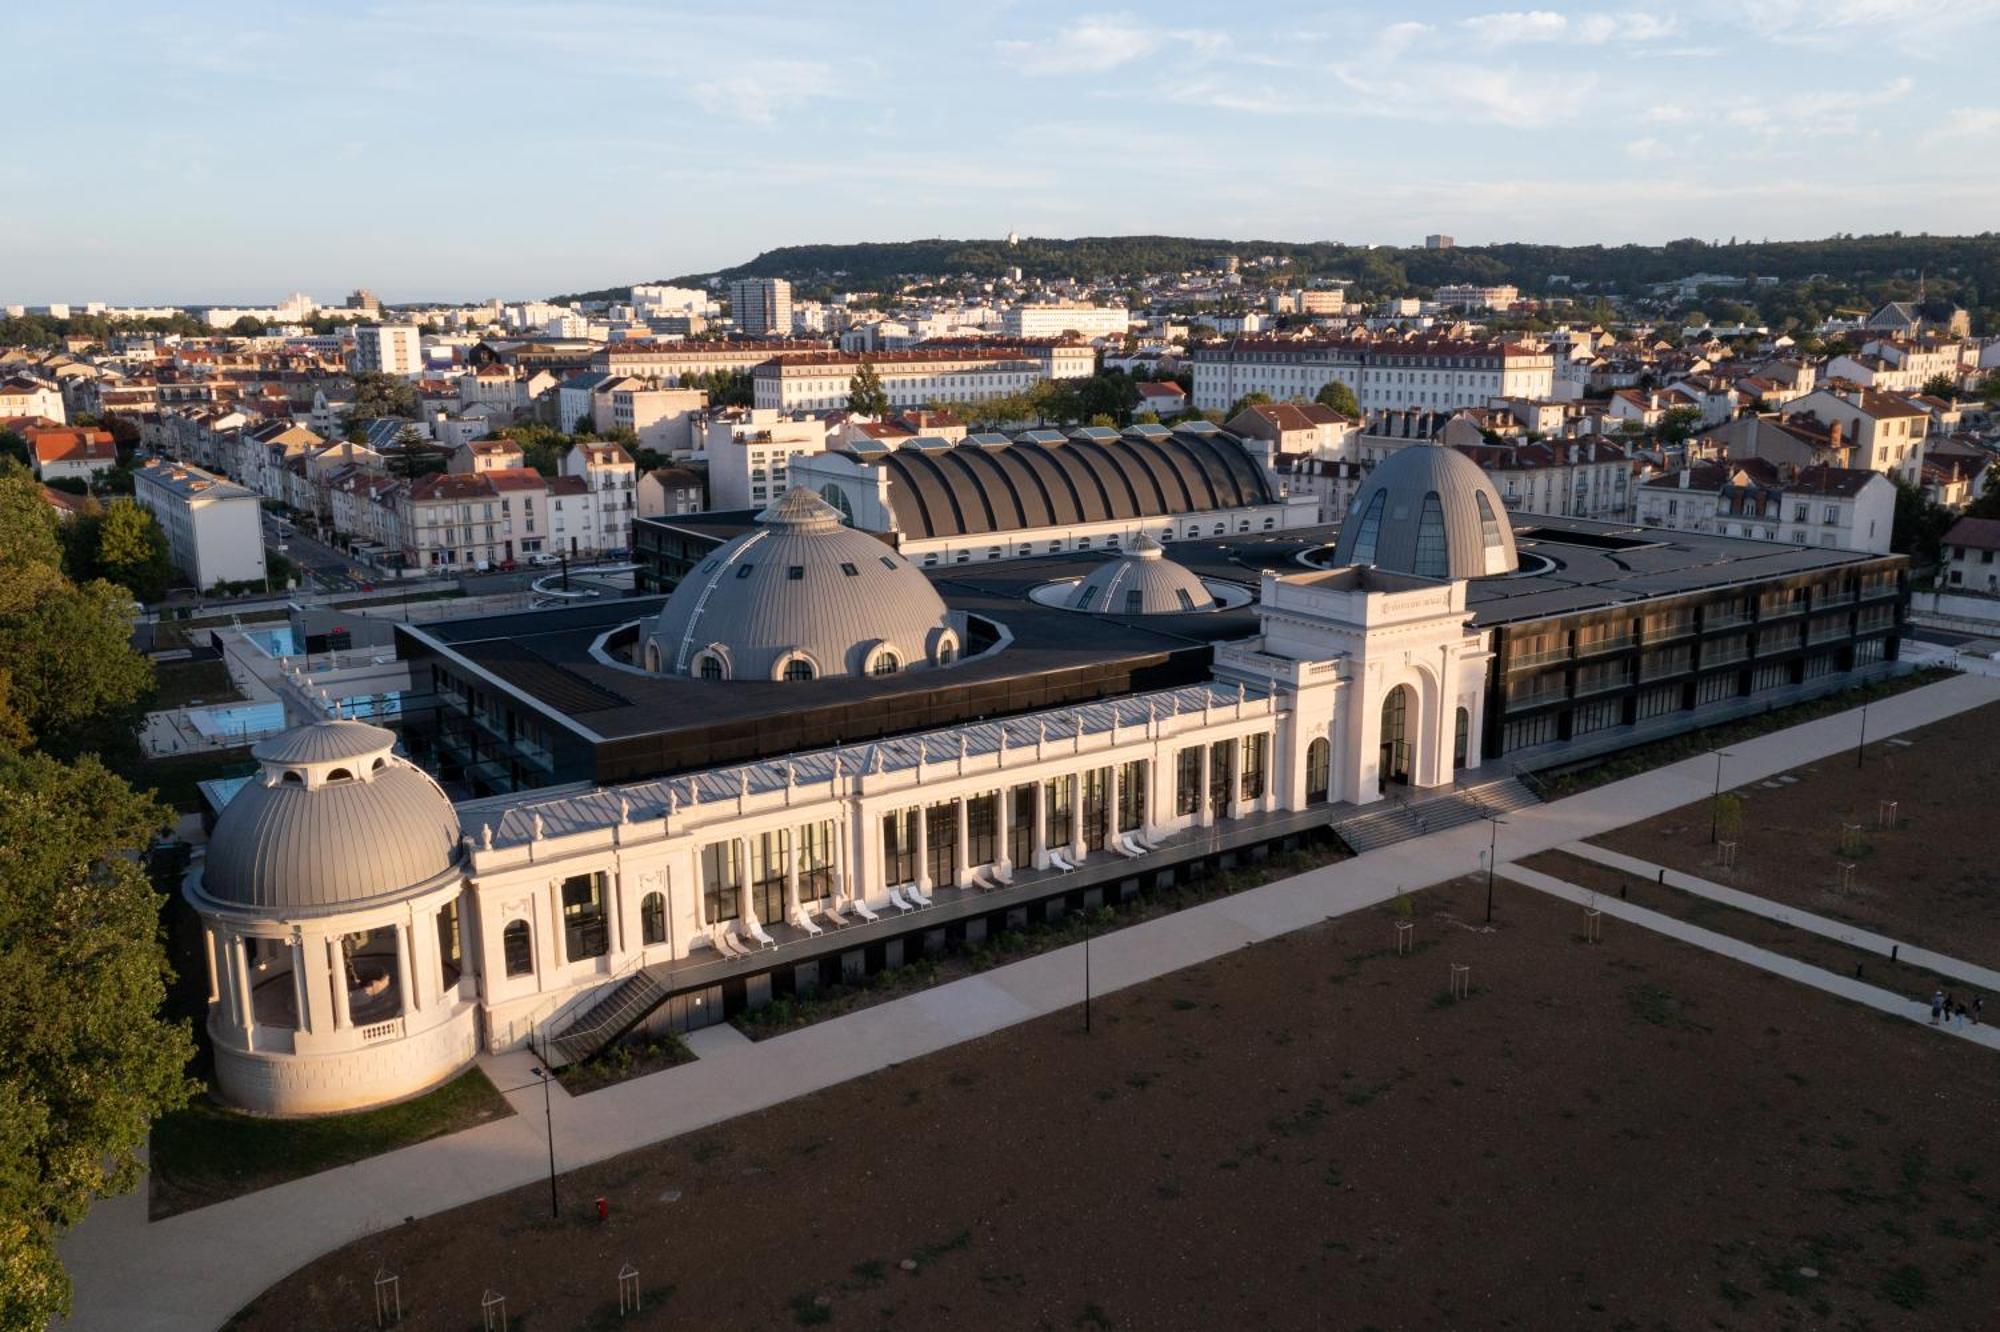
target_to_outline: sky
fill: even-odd
[[[9,0],[0,5],[0,50],[9,51],[11,165],[0,198],[0,302],[273,302],[295,288],[332,302],[361,285],[392,301],[534,297],[715,269],[781,244],[959,237],[1169,234],[1406,245],[1439,230],[1463,242],[1653,243],[1682,236],[1804,238],[1843,232],[1976,232],[2000,226],[2000,85],[1990,75],[2000,0],[1735,0],[1527,10],[1472,3],[1322,4],[1152,0],[1140,5],[786,0],[340,3]]]

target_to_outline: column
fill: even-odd
[[[304,966],[305,952],[302,941],[296,933],[288,943],[293,984],[296,1019],[296,1028],[299,1032],[308,1033],[313,1029],[308,980]]]
[[[965,886],[969,878],[972,859],[969,841],[969,814],[967,798],[961,797],[953,801],[956,819],[957,847],[957,864],[955,872],[955,886]]]
[[[850,886],[852,881],[849,857],[852,843],[849,827],[853,817],[844,809],[834,820],[834,837],[830,850],[834,871],[834,895],[836,903],[853,900],[855,895]]]
[[[1038,780],[1035,785],[1032,827],[1032,842],[1033,868],[1047,869],[1049,848],[1047,837],[1045,782]]]
[[[401,1002],[402,1016],[408,1016],[416,1006],[414,1000],[417,987],[413,973],[412,960],[413,953],[407,923],[390,926],[395,931],[399,974],[399,997]]]
[[[315,939],[309,942],[301,940],[295,958],[301,970],[303,995],[306,1008],[303,1013],[302,1029],[318,1035],[335,1028],[335,1013],[332,995],[327,980],[327,969],[309,962],[310,953],[316,952],[325,957],[325,940]]]
[[[231,961],[236,984],[235,988],[240,1010],[239,1027],[243,1035],[247,1049],[254,1049],[254,1029],[255,1025],[254,1004],[250,975],[250,967],[244,938],[240,936],[233,941],[230,949]]]
[[[1115,844],[1119,836],[1119,805],[1122,783],[1121,764],[1114,760],[1109,766],[1109,777],[1106,790],[1107,807],[1106,816],[1106,842]]]
[[[736,848],[735,873],[739,907],[739,919],[754,926],[759,923],[751,896],[748,874],[748,840],[732,838],[732,845]]]
[[[916,875],[917,890],[927,896],[933,887],[930,874],[928,852],[928,824],[927,809],[921,804],[915,807]]]
[[[1071,838],[1068,858],[1074,863],[1081,863],[1087,856],[1084,825],[1084,774],[1080,772],[1063,779],[1069,783],[1071,820]]]
[[[1206,827],[1214,824],[1210,794],[1212,782],[1212,764],[1213,756],[1211,743],[1204,737],[1199,744],[1199,769],[1196,826]]]
[[[1002,784],[995,793],[995,803],[998,832],[996,847],[996,867],[1003,873],[1010,872],[1013,867],[1011,858],[1014,787],[1010,784]]]
[[[340,936],[328,936],[327,945],[332,994],[334,1024],[337,1030],[352,1027],[352,1021],[343,945]]]
[[[801,914],[799,891],[799,876],[796,828],[785,833],[786,877],[785,881],[787,921],[795,921]]]

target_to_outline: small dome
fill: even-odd
[[[681,582],[655,618],[641,627],[642,664],[660,673],[732,680],[806,680],[829,676],[889,674],[918,665],[946,664],[956,657],[960,640],[944,602],[920,570],[874,537],[843,525],[837,510],[806,488],[793,488],[758,516],[758,529],[722,545]]]
[[[1214,608],[1217,599],[1190,570],[1165,557],[1163,545],[1149,535],[1141,534],[1134,538],[1123,556],[1100,566],[1078,584],[1066,602],[1071,609],[1097,613],[1146,615],[1205,611]]]
[[[1500,496],[1483,469],[1455,449],[1429,442],[1404,446],[1377,465],[1360,489],[1340,529],[1334,557],[1335,566],[1368,565],[1388,571],[1442,579],[1467,579],[1513,572],[1518,566],[1511,522]]]
[[[451,800],[426,773],[393,753],[394,734],[361,722],[331,720],[300,727],[259,743],[252,751],[264,769],[222,810],[208,844],[200,892],[216,902],[281,915],[310,914],[395,896],[434,879],[456,865],[461,827]]]

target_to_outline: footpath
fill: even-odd
[[[547,1121],[540,1092],[519,1055],[487,1061],[515,1116],[155,1223],[147,1222],[144,1191],[101,1202],[61,1246],[76,1290],[71,1328],[209,1332],[290,1271],[333,1249],[411,1218],[436,1213],[538,1180],[548,1171],[546,1125],[552,1122],[558,1168],[567,1170],[714,1124],[1072,1006],[1082,998],[1082,947],[1073,945],[745,1047],[724,1041],[720,1054],[580,1097],[554,1096]],[[1093,992],[1110,993],[1333,917],[1386,902],[1403,888],[1415,889],[1481,869],[1494,829],[1481,822],[1429,835],[1101,936],[1090,945]],[[1496,831],[1503,862],[1555,849],[1708,797],[1716,775],[1715,758],[1704,755],[1554,802],[1509,813]],[[1740,786],[1852,747],[1860,714],[1849,710],[1732,746],[1722,777],[1725,786]],[[1871,743],[2000,700],[2000,678],[1964,675],[1868,705],[1866,723]]]

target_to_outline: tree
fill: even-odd
[[[1270,395],[1260,392],[1254,391],[1244,395],[1235,401],[1224,415],[1225,421],[1233,419],[1244,411],[1255,406],[1271,404],[1273,400]]]
[[[1354,392],[1344,383],[1334,380],[1323,386],[1315,396],[1315,402],[1349,418],[1358,419],[1362,414]]]
[[[2000,461],[1988,466],[1982,478],[1978,494],[1965,508],[1962,516],[1990,519],[2000,518]]]
[[[377,372],[361,372],[353,375],[353,393],[348,410],[344,414],[344,423],[351,428],[354,423],[386,417],[415,417],[418,411],[415,388],[409,381],[398,376]]]
[[[1927,497],[1919,487],[1894,474],[1889,474],[1895,493],[1892,529],[1892,551],[1909,555],[1920,564],[1935,564],[1940,556],[1943,536],[1956,518],[1952,512]]]
[[[0,458],[7,458],[26,466],[32,465],[32,459],[27,442],[23,436],[14,430],[0,430]]]
[[[1682,444],[1698,430],[1702,423],[1702,412],[1695,407],[1674,407],[1665,412],[1656,429],[1656,433],[1662,442],[1675,445]]]
[[[0,1160],[0,1327],[35,1329],[68,1312],[71,1291],[55,1247],[62,1234],[82,1220],[95,1199],[131,1189],[141,1176],[137,1154],[155,1117],[184,1105],[193,1089],[183,1072],[195,1049],[186,1023],[168,1024],[159,1015],[170,978],[159,927],[160,899],[138,855],[167,823],[167,811],[129,787],[92,757],[68,765],[40,753],[8,753],[0,759],[0,937]]]
[[[1960,394],[1957,382],[1951,375],[1941,372],[1928,378],[1921,389],[1924,394],[1942,399],[1947,402],[1955,402]]]
[[[127,589],[136,599],[146,602],[159,600],[172,585],[175,573],[165,536],[151,511],[131,500],[115,500],[96,519],[96,564],[101,576]]]
[[[850,411],[866,417],[879,418],[886,416],[891,405],[878,373],[870,360],[864,357],[850,383],[848,406]]]
[[[248,337],[261,337],[266,331],[266,326],[262,320],[252,315],[245,315],[238,318],[230,327],[230,331],[233,335]]]
[[[391,446],[393,453],[386,449],[391,473],[409,480],[443,471],[445,466],[444,451],[425,435],[420,427],[413,423],[399,428]]]

